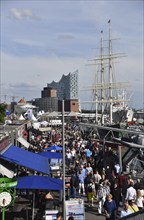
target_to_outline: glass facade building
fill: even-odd
[[[70,73],[67,75],[63,75],[60,81],[58,82],[53,81],[52,83],[47,84],[47,87],[52,88],[57,90],[57,94],[58,100],[62,101],[63,100],[78,100],[78,70],[74,71],[76,72]]]

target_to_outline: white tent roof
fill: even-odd
[[[28,104],[25,104],[21,106],[19,106],[23,109],[33,109],[37,107],[31,104],[27,103]]]
[[[19,118],[19,120],[25,120],[25,119],[22,114],[21,114]]]
[[[2,165],[0,163],[0,172],[3,176],[7,176],[9,178],[13,178],[14,176],[14,172],[8,169]]]
[[[36,117],[32,114],[32,116],[31,120],[36,121],[37,121]]]
[[[40,122],[35,122],[32,124],[34,129],[39,129],[40,125]]]
[[[59,113],[54,111],[50,113],[49,112],[48,116],[53,117],[58,117],[59,115]]]
[[[49,123],[47,121],[43,121],[40,123],[41,125],[46,127]]]
[[[76,116],[77,116],[77,113],[75,112],[71,112],[67,115],[69,116],[73,116],[71,117]]]

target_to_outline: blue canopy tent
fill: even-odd
[[[62,180],[54,178],[53,178],[46,176],[41,176],[34,175],[30,176],[20,177],[17,179],[17,181],[18,182],[16,188],[19,189],[36,189],[47,190],[45,189],[50,190],[62,190],[63,185]]]
[[[59,170],[62,163],[62,153],[53,152],[45,151],[40,153],[38,154],[42,156],[43,156],[49,159],[49,165],[51,170],[52,172],[52,170],[56,164],[58,170]]]
[[[63,181],[59,179],[53,178],[51,178],[47,176],[39,176],[33,175],[31,176],[19,177],[17,180],[18,183],[17,184],[16,188],[19,189],[29,189],[33,190],[38,189],[43,190],[62,190],[63,186]],[[32,216],[32,220],[34,220],[34,216],[35,202],[35,192],[33,191],[33,201]]]
[[[11,145],[6,151],[2,152],[1,153],[0,157],[3,159],[21,166],[26,167],[30,169],[34,170],[47,174],[49,174],[49,166],[48,159],[36,153],[29,152],[28,150],[25,150],[21,148]]]
[[[52,152],[42,151],[44,152],[37,153],[40,155],[49,159],[61,159],[62,157],[62,153]]]
[[[60,146],[53,145],[55,146],[51,146],[45,149],[45,150],[50,151],[54,150],[58,151],[62,151],[62,147]]]

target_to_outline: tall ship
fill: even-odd
[[[115,77],[116,77],[114,71],[114,65],[117,61],[118,58],[121,58],[126,56],[122,53],[114,53],[112,49],[112,44],[113,40],[118,40],[113,38],[112,39],[111,22],[109,19],[108,24],[109,28],[108,29],[109,31],[108,36],[109,34],[108,40],[104,40],[103,37],[103,31],[101,31],[100,44],[100,55],[89,61],[93,62],[92,63],[88,65],[95,65],[96,67],[96,72],[95,81],[93,85],[86,88],[84,89],[87,90],[91,90],[93,94],[93,100],[84,102],[85,103],[90,103],[95,105],[96,115],[96,116],[95,120],[96,124],[110,124],[110,125],[118,123],[125,122],[131,123],[133,115],[133,111],[129,108],[127,104],[130,100],[128,99],[127,94],[126,88],[129,86],[128,82],[116,82]]]

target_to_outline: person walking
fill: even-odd
[[[70,197],[72,198],[76,198],[77,194],[76,196],[77,193],[77,190],[79,186],[79,182],[78,178],[75,173],[73,169],[72,172],[70,180]]]
[[[106,192],[106,195],[109,195],[111,191],[110,187],[111,185],[108,179],[105,179],[103,182],[103,186]]]
[[[134,199],[132,199],[129,203],[128,209],[133,213],[137,212],[138,210],[139,212],[139,209],[137,205],[136,204]]]
[[[121,218],[126,216],[132,214],[132,212],[129,208],[128,210],[129,205],[128,202],[124,202],[123,208],[120,213],[120,216]]]
[[[125,201],[126,199],[129,203],[130,205],[131,200],[135,199],[133,200],[135,200],[137,195],[136,190],[134,187],[134,182],[132,181],[130,181],[129,187],[128,187],[126,192],[126,196]]]
[[[118,212],[119,204],[121,200],[121,191],[120,187],[119,187],[117,182],[115,182],[113,187],[111,189],[111,193],[113,197],[113,198],[115,201],[117,207],[116,209],[116,213],[118,216]]]
[[[95,186],[93,181],[92,178],[88,184],[87,189],[87,196],[89,208],[91,206],[93,206],[94,199],[95,193]]]
[[[138,206],[139,210],[143,209],[144,199],[143,197],[140,189],[137,190],[136,204]]]
[[[96,193],[97,195],[97,191],[99,187],[99,183],[101,179],[102,179],[100,174],[99,174],[98,170],[95,170],[94,173],[93,178],[95,186]]]
[[[70,167],[70,164],[72,159],[72,155],[70,151],[70,149],[68,149],[66,153],[66,164],[69,170]]]
[[[106,216],[106,220],[115,220],[116,218],[116,204],[114,200],[112,198],[112,194],[108,194],[106,197],[106,200],[104,204],[104,208]]]
[[[82,169],[81,167],[78,174],[79,186],[79,195],[82,191],[83,195],[85,195],[85,189],[84,184],[85,176],[83,172],[82,173]]]
[[[103,210],[103,206],[106,199],[106,193],[105,188],[104,188],[102,183],[99,184],[99,189],[98,187],[96,198],[98,202],[98,214],[102,214]]]
[[[88,162],[86,168],[86,173],[88,174],[92,174],[93,176],[93,170],[90,162]]]

